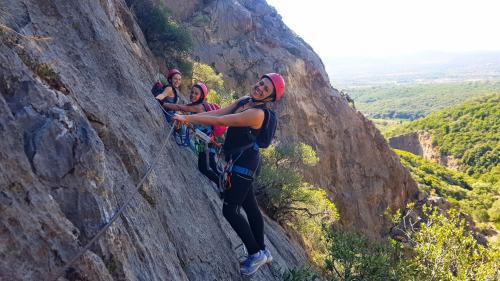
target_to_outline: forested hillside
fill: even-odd
[[[500,93],[500,82],[481,82],[478,81],[474,82],[452,83],[435,83],[403,85],[386,84],[368,87],[363,87],[349,88],[345,90],[355,102],[357,109],[370,118],[385,119],[395,119],[414,120],[425,116],[431,113],[460,103],[468,99],[485,94],[494,93]]]
[[[469,175],[483,180],[489,182],[497,182],[500,177],[500,168],[499,164],[500,152],[500,94],[492,94],[469,101],[452,108],[433,113],[426,117],[398,127],[387,133],[388,137],[420,130],[429,131],[433,137],[433,143],[439,148],[441,155],[452,155],[460,161],[462,171]]]
[[[419,183],[419,188],[428,194],[446,198],[455,208],[471,216],[479,227],[486,229],[491,221],[500,232],[500,189],[498,184],[484,182],[473,178],[460,172],[452,171],[440,165],[424,159],[421,157],[405,151],[395,150],[400,157],[401,163],[409,169],[413,178]]]
[[[491,94],[467,101],[457,106],[430,114],[424,118],[410,122],[389,131],[386,135],[395,136],[420,131],[426,131],[432,135],[432,145],[443,156],[452,156],[459,161],[459,171],[453,171],[443,166],[406,151],[395,150],[400,157],[401,163],[407,167],[418,184],[420,190],[424,191],[430,196],[444,197],[455,208],[464,213],[470,215],[480,230],[491,236],[496,236],[491,232],[494,227],[500,231],[500,202],[499,198],[500,184],[499,180],[500,170],[499,160],[500,154],[499,129],[500,121],[500,94]],[[423,143],[419,144],[424,147]]]

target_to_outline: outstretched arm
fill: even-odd
[[[171,104],[167,103],[162,105],[168,110],[181,111],[185,112],[198,113],[204,112],[203,105],[185,105]]]
[[[225,115],[230,114],[236,110],[237,106],[238,103],[242,100],[248,98],[248,96],[243,96],[245,97],[242,97],[228,106],[227,107],[216,110],[205,112],[199,114],[197,115],[210,116],[221,116]]]
[[[265,116],[263,111],[259,109],[249,109],[242,112],[234,114],[229,114],[221,116],[213,116],[201,114],[191,115],[175,115],[173,120],[177,120],[181,122],[193,123],[207,125],[219,125],[233,127],[250,127],[254,129],[259,129],[262,125]]]
[[[171,86],[167,86],[169,87],[166,87],[164,91],[160,94],[156,96],[156,99],[161,100],[162,100],[167,97],[174,97],[174,94]]]

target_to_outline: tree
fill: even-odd
[[[197,62],[194,62],[193,67],[193,77],[192,77],[195,82],[198,81],[205,83],[209,89],[216,90],[214,91],[219,91],[224,88],[223,74],[221,73],[217,74],[213,68],[209,65]]]
[[[315,214],[308,208],[298,206],[301,205],[314,205],[313,196],[315,188],[311,185],[303,182],[302,172],[306,166],[313,166],[317,164],[319,160],[311,146],[301,143],[288,144],[272,145],[268,148],[262,151],[263,161],[263,167],[257,180],[257,184],[264,193],[261,201],[270,217],[280,222],[284,222],[290,219],[298,213],[303,213],[310,216]]]
[[[183,73],[184,77],[191,77],[192,65],[189,55],[192,48],[192,40],[190,32],[184,27],[175,21],[171,15],[171,12],[161,3],[156,3],[150,0],[141,1],[135,0],[126,0],[127,5],[134,11],[138,23],[143,33],[149,47],[156,56],[163,59],[169,68],[175,67],[180,69]]]
[[[235,101],[235,97],[233,92],[229,91],[224,87],[223,74],[221,73],[216,73],[214,69],[210,66],[206,64],[195,62],[193,65],[193,80],[196,82],[202,82],[206,84],[209,90],[209,93],[207,98],[208,102],[219,104],[222,108],[234,102]]]
[[[427,280],[431,281],[462,280],[496,280],[500,277],[499,272],[500,253],[496,249],[488,248],[478,244],[471,234],[465,227],[465,220],[461,218],[458,212],[453,209],[440,214],[437,208],[424,206],[423,209],[426,219],[406,224],[413,227],[403,228],[399,228],[406,236],[411,246],[411,254],[410,258],[400,260],[399,272],[403,280]],[[417,229],[412,226],[418,225]]]
[[[395,249],[388,244],[386,245],[372,241],[362,234],[352,231],[348,231],[336,226],[328,229],[326,238],[328,245],[328,255],[326,261],[326,268],[330,276],[332,281],[346,281],[379,280],[381,281],[398,280],[396,271],[397,263],[394,258]]]
[[[268,215],[281,224],[291,228],[301,234],[305,248],[308,250],[308,255],[313,264],[318,268],[324,263],[327,251],[325,236],[322,228],[323,224],[330,225],[338,219],[338,214],[335,206],[329,199],[325,190],[316,187],[304,181],[302,175],[305,168],[316,165],[319,160],[311,146],[301,143],[273,145],[262,151],[263,165],[257,181],[259,188],[259,201]]]

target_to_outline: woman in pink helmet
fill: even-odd
[[[208,95],[208,89],[205,84],[201,82],[197,82],[192,86],[190,94],[190,99],[191,103],[184,105],[175,104],[169,103],[164,104],[163,107],[168,110],[176,111],[180,111],[194,113],[200,113],[205,111],[203,104],[206,100]]]
[[[224,173],[224,195],[223,214],[243,242],[249,254],[248,258],[240,266],[241,273],[246,276],[253,275],[259,267],[272,261],[271,253],[266,249],[264,241],[264,225],[262,216],[257,204],[252,184],[259,162],[259,140],[265,139],[268,134],[272,138],[276,124],[276,119],[274,119],[274,130],[268,125],[274,117],[274,113],[266,108],[267,103],[280,100],[284,94],[285,83],[283,77],[276,73],[270,73],[263,76],[252,88],[250,95],[241,98],[232,104],[219,110],[191,115],[175,115],[173,119],[181,122],[208,125],[220,125],[229,127],[223,147],[228,167]],[[241,207],[245,210],[248,220],[239,212]],[[270,140],[268,142],[264,146],[269,145]]]

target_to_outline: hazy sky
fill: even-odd
[[[500,51],[500,0],[266,0],[276,8],[286,24],[312,46],[317,53],[324,59],[334,57],[357,56],[370,57],[407,54],[424,51],[467,52],[481,50],[493,50]]]

